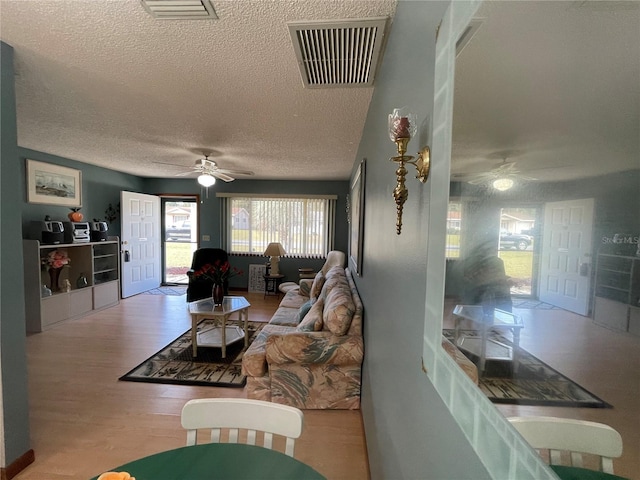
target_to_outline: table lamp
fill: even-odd
[[[277,242],[271,242],[268,246],[264,253],[264,256],[270,256],[271,271],[270,272],[271,275],[279,275],[279,270],[278,265],[280,256],[285,255],[286,252],[281,244]]]

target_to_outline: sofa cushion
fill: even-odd
[[[297,316],[299,309],[280,306],[276,311],[269,322],[269,324],[274,325],[297,326],[299,322]]]
[[[343,268],[339,267],[333,267],[327,272],[326,279],[322,288],[319,298],[326,299],[330,291],[337,285],[342,283],[347,284],[345,272]]]
[[[310,299],[309,299],[300,307],[297,313],[296,317],[298,322],[297,321],[298,325],[307,314],[312,307],[314,302]]]
[[[328,329],[332,333],[340,336],[346,334],[350,326],[355,310],[355,306],[349,286],[346,282],[338,283],[327,295],[323,312],[323,316],[324,330]]]
[[[314,280],[310,290],[309,296],[312,300],[316,300],[320,294],[322,289],[325,282],[325,277],[322,272],[318,272]]]
[[[297,290],[293,290],[286,293],[283,298],[279,305],[279,306],[284,307],[299,309],[301,306],[308,298],[302,296],[298,294]]]
[[[323,326],[323,312],[324,302],[322,299],[318,299],[313,305],[309,311],[305,316],[300,323],[297,328],[300,331],[308,332],[317,331],[321,331]]]
[[[285,334],[296,331],[295,327],[268,324],[264,327],[245,352],[242,357],[242,374],[254,377],[263,377],[267,372],[266,349],[267,338],[273,334]]]
[[[310,297],[310,295],[311,287],[313,283],[313,279],[301,279],[299,285],[299,294],[305,297]]]

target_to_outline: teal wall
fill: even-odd
[[[372,479],[489,479],[485,468],[422,368],[423,336],[425,331],[426,247],[429,240],[428,221],[429,207],[427,201],[430,184],[422,185],[415,178],[413,167],[409,165],[406,183],[409,194],[404,210],[402,235],[395,233],[396,209],[392,194],[395,183],[395,165],[388,160],[395,152],[395,145],[388,139],[387,116],[395,108],[408,106],[419,116],[419,137],[409,144],[410,154],[429,143],[430,119],[433,114],[435,32],[449,2],[425,2],[399,1],[396,13],[376,83],[357,157],[366,159],[364,259],[363,274],[356,282],[365,307],[364,330],[366,352],[363,373],[362,407]]]
[[[30,159],[82,170],[82,211],[85,221],[90,221],[95,218],[105,221],[105,212],[110,204],[115,208],[119,205],[121,190],[143,193],[144,180],[139,177],[107,169],[34,150],[18,147],[18,161],[21,178],[20,185],[24,185],[23,189],[26,189],[25,173],[26,169],[26,159]],[[26,191],[22,190],[21,197],[23,203],[22,210],[22,225],[25,236],[28,231],[30,221],[37,220],[43,220],[46,215],[50,216],[52,220],[69,221],[67,216],[71,210],[67,207],[26,203]],[[109,227],[109,235],[120,236],[120,215]]]
[[[5,459],[7,466],[24,454],[30,449],[26,358],[25,346],[26,334],[24,302],[21,223],[21,210],[17,207],[23,195],[21,170],[17,161],[17,141],[16,108],[14,88],[13,48],[0,41],[1,134],[0,157],[0,354],[4,431],[0,438],[0,448],[4,448]]]
[[[144,186],[145,192],[153,194],[199,194],[201,200],[200,207],[200,235],[210,235],[210,241],[200,241],[200,247],[218,247],[222,246],[220,217],[222,202],[216,196],[216,192],[227,193],[237,193],[299,195],[337,195],[335,244],[334,249],[348,252],[348,227],[346,209],[346,197],[349,187],[348,181],[281,181],[259,180],[237,180],[227,183],[219,181],[214,186],[209,188],[208,199],[205,190],[200,188],[194,179],[147,179]],[[283,258],[280,262],[280,272],[286,276],[285,281],[297,281],[298,277],[297,269],[303,267],[318,269],[324,264],[324,259],[307,259]],[[252,256],[232,256],[231,261],[232,265],[247,272],[249,264],[261,264],[267,261],[267,257],[251,255]],[[233,277],[230,282],[231,287],[247,288],[248,275]]]

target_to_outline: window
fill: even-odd
[[[460,257],[460,237],[462,217],[462,206],[461,202],[450,201],[448,209],[447,218],[446,252],[446,258],[456,258]]]
[[[231,254],[262,254],[270,242],[280,242],[287,252],[287,256],[306,257],[322,257],[333,248],[335,207],[336,197],[319,196],[309,197],[268,197],[262,196],[218,194],[225,198],[226,230],[225,234],[226,248]]]

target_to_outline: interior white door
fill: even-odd
[[[549,203],[545,204],[543,239],[541,251],[540,283],[539,288],[541,302],[542,301],[582,315],[588,315],[592,254],[592,236],[594,205],[594,199],[581,199],[576,200]]]
[[[122,297],[125,298],[160,286],[161,280],[161,223],[160,198],[156,196],[122,191],[121,198],[122,272]]]

